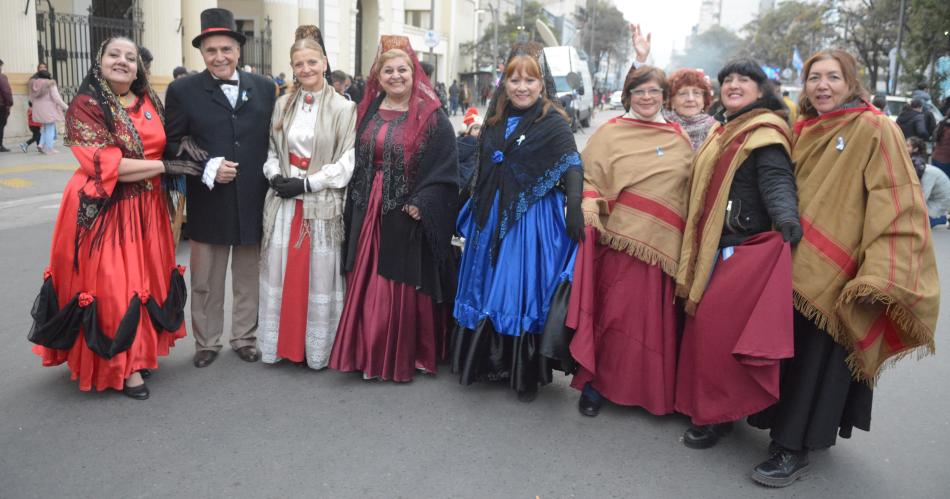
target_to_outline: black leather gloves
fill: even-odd
[[[272,187],[280,198],[293,198],[305,192],[305,180],[302,178],[291,178],[275,175],[270,182]]]
[[[581,204],[583,184],[583,171],[578,168],[571,168],[566,171],[562,177],[562,181],[565,191],[567,200],[566,223],[566,228],[568,236],[575,241],[584,241],[584,236],[585,226],[583,214],[581,208]]]
[[[183,136],[180,141],[177,157],[181,158],[183,153],[187,154],[192,160],[199,162],[204,162],[208,159],[209,155],[208,153],[199,147],[191,136]]]
[[[203,166],[200,164],[193,161],[181,160],[162,160],[166,174],[175,175],[181,175],[200,176],[203,172]]]
[[[789,243],[794,246],[803,238],[803,230],[799,222],[795,221],[788,221],[781,224],[779,228],[784,241]]]

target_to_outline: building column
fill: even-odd
[[[205,9],[218,7],[218,0],[181,0],[180,7],[180,15],[182,29],[180,45],[185,67],[189,70],[196,70],[200,71],[205,69],[205,65],[199,51],[192,47],[191,43],[194,37],[200,34],[201,28],[200,15]],[[163,6],[167,3],[161,2]],[[160,2],[150,2],[158,4]]]
[[[4,132],[6,146],[14,150],[14,138],[26,137],[30,135],[26,121],[27,99],[26,82],[35,71],[39,60],[35,1],[25,2],[21,0],[0,0],[0,12],[4,13],[3,29],[0,29],[0,45],[3,49],[0,58],[4,62],[2,71],[8,78],[14,98],[14,102]]]
[[[0,55],[4,62],[3,71],[13,81],[12,73],[26,73],[30,75],[35,72],[38,61],[38,41],[35,2],[24,2],[20,0],[0,0],[0,12],[4,12],[4,19],[3,28],[0,32],[0,45],[3,49]]]
[[[183,47],[181,34],[179,32],[179,23],[181,19],[181,4],[176,2],[141,2],[144,25],[142,45],[150,50],[154,58],[151,67],[151,82],[155,87],[164,86],[171,81],[173,69],[182,64]],[[193,50],[189,42],[188,49]]]
[[[264,0],[264,16],[271,18],[271,70],[274,75],[283,72],[288,75],[291,71],[289,50],[294,41],[295,30],[299,25],[299,9],[297,0]]]
[[[298,17],[299,25],[314,25],[320,27],[319,12],[319,4],[321,0],[299,0]]]

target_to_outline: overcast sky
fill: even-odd
[[[698,23],[701,0],[614,0],[614,3],[629,21],[640,24],[644,31],[652,33],[652,55],[657,66],[664,67],[668,64],[673,49],[682,50],[685,40],[693,26]],[[723,9],[723,24],[740,26],[749,20],[758,8],[758,0],[726,0]]]

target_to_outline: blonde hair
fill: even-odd
[[[326,59],[326,55],[320,44],[313,37],[305,37],[297,40],[293,43],[290,49],[290,58],[292,63],[294,53],[304,50],[314,50],[318,52],[322,58]],[[294,88],[287,100],[288,105],[285,108],[281,117],[273,124],[273,128],[276,132],[282,130],[283,122],[288,119],[294,106],[292,105],[298,97],[301,91],[301,86],[295,82]]]
[[[401,49],[395,48],[388,50],[379,55],[375,75],[378,79],[386,62],[396,58],[403,58],[409,67],[411,73],[413,70],[413,63],[408,53]]]

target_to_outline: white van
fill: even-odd
[[[544,47],[544,55],[555,82],[558,99],[563,102],[565,97],[571,97],[574,114],[574,121],[584,127],[589,127],[593,111],[593,91],[592,82],[587,63],[581,60],[575,48],[571,46]]]

